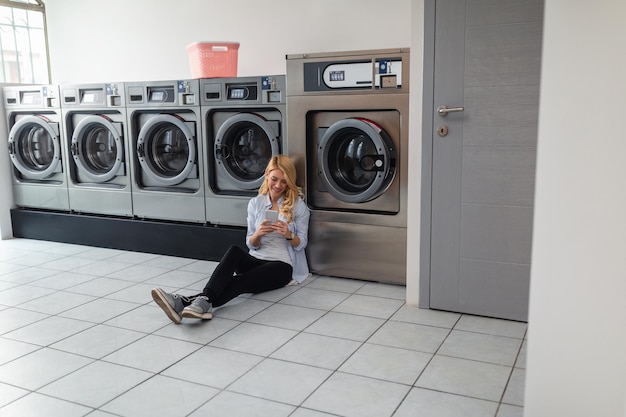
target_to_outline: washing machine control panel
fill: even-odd
[[[304,91],[322,91],[351,89],[356,90],[363,90],[397,88],[402,87],[402,58],[381,58],[379,59],[358,60],[341,62],[334,61],[310,62],[304,63]]]

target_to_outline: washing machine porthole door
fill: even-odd
[[[53,123],[43,115],[31,115],[18,120],[9,131],[9,152],[11,160],[15,167],[26,179],[43,180],[55,173],[62,172],[61,153],[61,148],[58,123]]]
[[[220,175],[225,176],[241,190],[251,190],[259,188],[263,182],[265,169],[271,158],[280,153],[279,138],[279,122],[267,120],[261,116],[253,113],[239,113],[228,118],[218,129],[215,139],[215,163]]]
[[[195,123],[187,122],[176,116],[169,114],[159,114],[149,118],[140,130],[137,142],[137,154],[143,173],[154,181],[166,186],[174,186],[197,174],[193,171],[197,169],[197,155],[195,141]]]
[[[329,192],[338,200],[349,203],[361,203],[369,201],[384,193],[395,176],[396,166],[396,155],[391,140],[383,129],[373,121],[362,118],[351,118],[341,120],[333,124],[328,128],[319,128],[318,133],[318,171],[319,177]]]
[[[97,183],[106,182],[123,172],[124,152],[121,123],[112,122],[109,118],[99,115],[91,115],[82,119],[77,125],[72,136],[71,153],[77,167],[86,178]]]

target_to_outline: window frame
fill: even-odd
[[[19,9],[28,11],[39,12],[42,14],[43,28],[45,51],[45,57],[47,69],[47,80],[45,80],[45,84],[49,84],[51,79],[51,75],[50,58],[46,14],[45,5],[43,0],[25,0],[29,2],[13,0],[0,0],[0,6],[2,6],[14,9]],[[32,50],[29,50],[29,57],[32,62]],[[2,57],[0,64],[4,66],[4,57]],[[9,83],[13,83],[10,81],[3,81]],[[35,74],[34,73],[31,73],[31,77]]]

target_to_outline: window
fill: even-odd
[[[47,84],[50,79],[46,28],[45,19],[45,7],[42,0],[0,0],[0,83],[24,83]]]

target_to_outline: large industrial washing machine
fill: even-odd
[[[132,204],[131,183],[124,85],[120,83],[101,84],[61,85],[61,105],[66,135],[68,184],[70,208],[74,212],[125,216],[129,217],[133,215]]]
[[[409,48],[365,51],[287,55],[287,81],[288,141],[289,153],[295,160],[300,173],[305,172],[304,184],[307,203],[311,210],[308,252],[311,270],[319,274],[402,284],[406,284],[406,252],[409,92]]]
[[[69,203],[65,162],[66,158],[59,93],[59,87],[54,85],[3,86],[5,112],[7,118],[9,155],[12,163],[12,175],[14,203],[19,207],[69,211]]]
[[[206,148],[206,218],[209,223],[236,226],[246,226],[247,205],[250,198],[258,194],[258,189],[263,184],[265,168],[271,157],[284,152],[284,145],[286,117],[285,75],[269,76],[204,79],[200,80],[201,108]]]
[[[132,190],[133,212],[135,217],[196,223],[205,223],[205,214],[203,164],[202,124],[200,118],[199,81],[195,80],[183,80],[143,82],[125,82],[128,124],[131,140],[131,160],[133,184]]]

